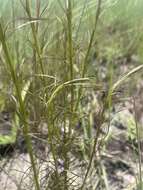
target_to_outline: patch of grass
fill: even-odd
[[[18,2],[13,0],[10,8],[10,12],[5,16],[6,13],[1,16],[0,24],[1,60],[6,77],[2,79],[6,86],[2,89],[3,93],[7,91],[8,97],[10,104],[14,105],[14,115],[19,117],[14,124],[17,127],[18,133],[21,132],[25,139],[32,166],[33,176],[36,190],[40,190],[42,185],[40,181],[36,157],[33,148],[32,137],[41,138],[41,142],[45,137],[40,136],[44,124],[46,124],[46,145],[49,149],[52,156],[52,162],[53,169],[49,175],[45,189],[65,190],[76,189],[77,177],[76,172],[72,178],[70,172],[73,161],[75,159],[84,163],[84,172],[80,174],[80,182],[77,188],[81,190],[88,188],[92,188],[89,182],[92,177],[91,172],[95,175],[99,176],[98,180],[102,187],[109,189],[105,168],[97,158],[98,149],[103,148],[106,141],[106,135],[103,130],[105,124],[109,129],[112,109],[115,105],[114,98],[120,87],[135,74],[143,69],[142,65],[136,66],[123,75],[119,77],[115,74],[118,69],[118,65],[114,65],[114,61],[119,57],[130,55],[134,52],[134,47],[139,41],[141,35],[137,36],[137,24],[126,18],[133,12],[127,11],[132,9],[130,2],[127,6],[128,10],[122,9],[125,1],[106,1],[102,0],[80,1],[54,1],[52,0],[47,2],[38,0],[32,1],[27,0]],[[102,78],[102,72],[98,72],[100,67],[106,69],[105,78]],[[7,101],[1,101],[1,110],[7,106]],[[118,17],[114,18],[115,13],[119,9]],[[13,19],[9,20],[11,14]],[[96,168],[93,164],[98,165]],[[106,17],[108,18],[106,23]]]

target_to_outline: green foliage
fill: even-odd
[[[16,118],[12,125],[12,136],[0,136],[0,144],[14,143],[19,130],[22,131],[30,157],[35,185],[35,190],[40,190],[40,185],[39,174],[35,155],[32,148],[31,134],[36,134],[42,131],[39,124],[46,123],[47,132],[46,141],[53,159],[53,172],[49,178],[52,182],[46,186],[52,189],[68,190],[75,179],[70,179],[68,173],[70,170],[72,153],[74,148],[80,149],[81,158],[87,161],[81,184],[79,188],[82,190],[86,187],[90,171],[96,158],[96,151],[101,141],[101,135],[102,127],[110,122],[110,114],[113,103],[112,98],[116,92],[125,82],[131,78],[133,74],[137,73],[143,69],[143,65],[137,66],[124,75],[119,77],[114,72],[118,67],[114,67],[114,61],[119,57],[132,54],[136,48],[140,38],[137,29],[139,25],[142,25],[139,14],[136,18],[137,22],[135,21],[133,12],[141,2],[140,1],[132,6],[133,1],[116,1],[94,0],[88,1],[84,0],[78,1],[53,0],[47,1],[20,1],[12,0],[12,6],[6,1],[9,12],[1,15],[0,26],[1,57],[0,61],[4,66],[4,70],[7,77],[3,80],[7,88],[11,87],[8,98],[14,102],[14,114]],[[128,126],[129,132],[129,136],[133,139],[135,124],[133,118],[128,117],[127,120],[120,118]],[[107,81],[104,81],[98,72],[99,67],[107,68]],[[2,95],[0,99],[1,111],[5,106],[5,100]],[[59,172],[59,160],[63,161],[63,173]],[[104,97],[98,98],[99,92],[105,92]],[[80,130],[76,129],[77,123],[81,121]],[[105,58],[104,66],[99,64]],[[105,177],[106,175],[103,167],[102,168]],[[12,80],[11,84],[8,83],[11,78]],[[105,86],[108,86],[106,93]],[[5,6],[2,6],[3,11]]]

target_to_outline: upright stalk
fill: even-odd
[[[35,48],[37,54],[38,60],[42,74],[43,75],[45,74],[44,69],[44,68],[41,55],[41,50],[39,45],[39,41],[37,36],[37,32],[38,28],[36,27],[39,25],[34,26],[36,25],[32,22],[31,22],[31,26],[32,34],[34,42]],[[25,9],[30,21],[33,21],[32,20],[32,19],[30,7],[29,0],[26,0],[26,5]],[[44,77],[43,79],[44,83],[45,83]],[[37,6],[39,6],[38,4]]]
[[[88,47],[86,53],[84,60],[82,65],[81,78],[84,78],[86,73],[87,65],[86,67],[88,60],[88,59],[90,55],[90,53],[92,46],[94,40],[95,34],[96,31],[99,18],[101,9],[101,6],[102,0],[98,0],[97,7],[97,9],[95,17],[95,21],[94,26],[90,39]],[[80,87],[78,93],[77,104],[76,102],[75,110],[77,110],[80,100],[82,93],[82,87]]]
[[[68,33],[68,59],[69,65],[70,79],[69,79],[70,81],[73,80],[74,76],[73,69],[73,51],[72,36],[72,9],[71,0],[68,0],[67,15],[67,19],[68,29],[67,27]],[[70,105],[71,117],[70,121],[71,127],[69,128],[69,132],[71,132],[72,122],[73,119],[72,116],[74,105],[74,89],[72,85],[71,88],[71,96]]]
[[[87,178],[89,174],[93,161],[93,159],[95,155],[98,141],[100,135],[100,131],[101,129],[102,123],[104,120],[104,114],[105,110],[104,109],[104,105],[103,108],[100,115],[99,114],[100,120],[100,122],[97,127],[96,135],[94,141],[93,148],[89,161],[85,175],[83,181],[82,185],[80,189],[81,190],[83,190],[86,183]]]
[[[141,151],[142,153],[141,148],[140,137],[140,133],[138,124],[137,119],[137,111],[135,110],[137,110],[136,106],[135,97],[133,97],[133,103],[135,116],[135,120],[136,132],[137,139],[138,151],[138,155],[139,169],[139,189],[142,190],[143,189],[142,176],[142,158]]]
[[[64,156],[64,190],[68,190],[68,179],[67,172],[69,169],[69,159],[68,152],[71,146],[71,133],[73,125],[73,117],[74,99],[74,89],[72,85],[70,87],[70,103],[69,101],[70,107],[70,113],[71,113],[68,119],[69,119],[69,129],[67,134],[66,126],[64,126],[64,135],[63,139],[65,147]],[[66,14],[67,20],[67,56],[69,72],[69,79],[70,81],[73,80],[74,76],[73,67],[73,52],[72,35],[72,4],[71,0],[67,0]],[[63,125],[66,125],[66,117],[65,120],[65,124]],[[67,148],[68,145],[68,150]]]
[[[36,166],[32,149],[32,145],[30,136],[29,135],[29,125],[28,127],[26,112],[24,103],[22,99],[21,92],[21,87],[20,87],[17,75],[14,69],[12,60],[8,49],[6,41],[1,22],[0,23],[0,40],[2,44],[3,49],[7,65],[11,74],[12,79],[15,86],[17,98],[19,103],[19,109],[21,116],[21,117],[23,124],[23,132],[26,142],[27,148],[30,158],[33,171],[34,176],[35,186],[36,190],[40,190],[40,187],[38,177]]]

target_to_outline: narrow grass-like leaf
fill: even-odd
[[[112,87],[112,92],[116,90],[116,88],[118,88],[124,81],[125,83],[125,80],[129,78],[134,74],[138,72],[143,69],[143,65],[139,65],[139,66],[133,69],[126,74],[117,81]]]
[[[88,78],[81,78],[79,79],[74,79],[70,81],[68,81],[58,86],[57,87],[54,91],[50,97],[50,98],[46,104],[47,106],[51,106],[50,105],[55,98],[59,93],[61,90],[70,85],[74,85],[77,84],[78,85],[80,83],[84,84],[83,83],[91,80]]]

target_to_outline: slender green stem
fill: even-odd
[[[143,189],[142,176],[142,161],[141,150],[140,135],[139,128],[137,120],[137,111],[135,98],[133,96],[133,101],[135,116],[135,121],[136,131],[137,141],[138,147],[138,151],[139,157],[138,155],[139,169],[139,189],[142,190]]]
[[[82,185],[80,189],[81,190],[83,190],[84,187],[89,173],[91,168],[92,162],[95,154],[98,141],[100,135],[100,131],[102,124],[102,123],[104,120],[104,110],[105,112],[104,108],[104,106],[100,116],[98,117],[100,117],[100,121],[101,121],[98,126],[97,129],[96,135],[94,141],[93,148],[89,161],[85,175],[83,181]]]
[[[38,39],[36,29],[38,28],[36,27],[35,26],[33,22],[31,22],[32,35],[33,35],[34,42],[36,53],[37,51],[38,60],[41,70],[41,71],[44,76],[45,71],[44,73],[44,67],[42,61],[41,52]],[[30,21],[32,20],[31,12],[30,7],[29,0],[26,0],[26,8],[25,9]]]
[[[68,1],[67,15],[68,29],[67,27],[68,31],[68,58],[69,62],[70,74],[70,80],[73,80],[73,51],[72,36],[72,8],[71,1],[69,0]],[[71,113],[73,110],[73,101],[74,97],[73,90],[73,86],[71,86]]]
[[[70,96],[71,94],[70,103],[70,111],[71,113],[69,117],[69,129],[67,134],[67,130],[65,125],[64,132],[64,136],[63,140],[65,148],[64,149],[64,153],[63,151],[64,157],[64,190],[68,190],[68,178],[67,173],[69,169],[69,158],[68,153],[70,149],[71,145],[70,138],[71,140],[71,133],[73,125],[73,117],[74,99],[74,89],[72,85],[71,84],[70,91]],[[67,45],[68,49],[67,54],[67,58],[69,65],[69,80],[72,81],[74,77],[73,66],[73,52],[72,35],[72,5],[71,0],[68,0],[67,3],[68,3],[67,8],[66,17],[67,15]],[[65,120],[65,124],[66,126],[66,122]],[[68,145],[68,150],[67,148]]]
[[[81,77],[82,75],[82,79],[85,75],[86,71],[86,65],[89,57],[93,42],[96,30],[99,17],[101,8],[101,4],[102,0],[98,0],[96,15],[95,19],[95,23],[94,28],[92,32],[89,44],[85,58],[83,63]],[[91,154],[89,162],[84,178],[82,185],[80,189],[81,190],[83,190],[84,187],[90,170],[92,164],[93,158],[95,153],[98,140],[100,133],[100,129],[101,125],[99,123],[99,127],[98,125],[96,136],[94,141],[93,150]],[[75,111],[78,107],[78,103],[79,104],[82,93],[82,88],[79,88],[78,94],[78,98],[77,103],[75,109]],[[104,113],[104,108],[101,115],[101,119],[103,117]]]
[[[29,135],[29,129],[27,121],[26,112],[23,100],[22,99],[21,92],[21,88],[19,84],[18,78],[14,69],[11,57],[9,53],[9,52],[6,41],[4,32],[3,31],[2,25],[0,22],[0,40],[2,44],[3,49],[5,56],[6,62],[9,68],[9,70],[11,74],[12,79],[15,86],[17,96],[19,104],[19,108],[21,116],[21,117],[23,124],[23,133],[25,138],[28,151],[30,158],[33,171],[34,175],[35,184],[36,188],[36,190],[40,190],[40,186],[39,184],[37,171],[36,166],[32,149],[32,145],[30,136]]]
[[[94,40],[95,34],[96,31],[99,18],[101,9],[101,6],[102,0],[98,0],[97,9],[95,17],[95,22],[94,26],[90,39],[86,54],[82,65],[81,78],[84,78],[85,76],[87,65],[88,59],[90,55],[90,53],[92,46]],[[78,93],[78,97],[77,102],[75,108],[75,110],[77,110],[80,100],[82,93],[82,87],[80,87]]]

